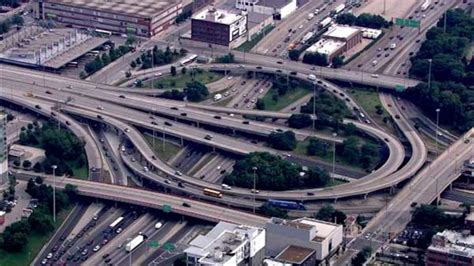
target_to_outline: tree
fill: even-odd
[[[31,161],[27,160],[23,161],[23,165],[22,163],[23,168],[30,168],[32,165]]]
[[[342,56],[337,56],[333,58],[332,63],[333,68],[338,68],[342,66],[343,66],[344,62],[344,60]]]
[[[228,54],[220,57],[218,57],[216,58],[216,62],[219,63],[233,63],[235,62],[234,57],[235,56],[231,53]]]
[[[328,60],[327,55],[316,52],[306,52],[304,56],[303,57],[303,62],[309,64],[321,66],[327,66],[328,64]]]
[[[28,221],[32,230],[38,232],[44,233],[48,233],[54,230],[54,227],[53,222],[50,216],[45,215],[43,212],[39,211],[34,211],[28,219]]]
[[[265,110],[265,101],[264,103],[263,99],[259,99],[261,98],[257,99],[256,105],[256,109],[259,110]]]
[[[312,156],[317,155],[319,156],[323,156],[327,155],[329,144],[318,139],[314,138],[310,138],[308,146],[306,151],[308,155]]]
[[[298,61],[299,58],[301,54],[301,51],[297,49],[293,49],[289,51],[288,55],[291,60]]]
[[[263,215],[271,217],[276,217],[284,219],[288,218],[288,213],[286,210],[276,207],[269,205],[271,204],[265,203],[260,207],[260,211]]]
[[[64,192],[69,198],[69,199],[73,200],[77,198],[78,194],[78,190],[77,186],[69,184],[66,184],[64,191]]]
[[[342,155],[349,161],[353,163],[355,163],[359,161],[361,157],[361,153],[358,139],[352,136],[351,136],[344,140],[344,141],[342,145]]]
[[[184,74],[182,75],[186,74],[187,70],[186,67],[183,67],[181,70],[181,74]]]
[[[347,25],[353,25],[355,22],[357,18],[356,16],[351,13],[344,13],[342,14],[341,14],[336,17],[336,21],[338,24]]]
[[[357,253],[357,254],[352,260],[352,265],[355,266],[361,266],[365,263],[372,253],[372,249],[369,247],[364,247],[361,251]]]
[[[209,92],[206,86],[200,82],[196,81],[192,81],[187,83],[184,89],[184,93],[186,96],[187,100],[194,102],[197,102],[202,100],[206,98],[209,94]]]
[[[272,147],[276,149],[281,150],[290,151],[296,148],[297,142],[296,140],[295,133],[291,131],[287,131],[282,133],[276,132],[270,134],[267,141],[270,145]]]
[[[321,168],[313,168],[315,169],[310,169],[305,175],[304,183],[306,187],[314,188],[325,187],[330,181],[330,177],[328,173]]]
[[[339,224],[344,224],[347,217],[346,217],[345,213],[336,209],[330,205],[324,205],[314,216],[315,218],[321,220],[329,222],[331,222]]]
[[[175,66],[171,66],[170,68],[170,72],[172,76],[176,76],[177,73],[176,68]]]
[[[126,40],[125,45],[130,46],[131,46],[136,42],[136,38],[135,36],[130,34],[131,35],[127,35],[127,39]]]
[[[288,120],[288,123],[289,127],[299,129],[307,127],[311,125],[312,124],[312,120],[310,115],[306,114],[292,114]]]
[[[13,15],[11,19],[12,24],[14,24],[19,26],[23,26],[24,22],[24,20],[22,16],[18,15]]]
[[[172,91],[168,90],[162,93],[159,97],[169,99],[175,100],[182,101],[186,95],[185,94],[184,92],[174,89],[170,90]]]
[[[107,65],[111,62],[111,60],[108,54],[106,53],[102,54],[102,55],[101,59],[105,67]]]

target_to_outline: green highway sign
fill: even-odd
[[[415,28],[419,28],[420,26],[420,22],[419,20],[407,19],[400,18],[396,18],[395,21],[395,25],[411,27]]]
[[[159,246],[159,242],[157,241],[150,241],[148,244],[149,247],[158,248]]]
[[[396,85],[395,88],[396,91],[399,92],[403,92],[406,88],[402,85]]]
[[[163,249],[167,251],[173,251],[175,249],[175,245],[171,243],[168,242],[163,245]]]
[[[170,205],[167,204],[163,205],[162,210],[162,211],[166,213],[170,213],[172,211],[172,207]]]

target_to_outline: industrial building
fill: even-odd
[[[144,37],[152,37],[166,29],[175,22],[176,17],[182,12],[183,5],[181,0],[143,0],[139,1],[127,0],[35,0],[34,10],[36,18],[41,19],[52,19],[60,23],[80,28],[97,29],[107,31],[118,34],[133,34]]]
[[[470,234],[469,229],[461,233],[461,232],[446,230],[435,234],[432,239],[432,244],[427,248],[425,264],[427,266],[449,265],[468,266],[474,265],[474,236]]]
[[[4,112],[0,112],[0,188],[4,187],[7,183],[8,179],[8,156],[7,152],[8,148],[7,143],[7,129],[6,131],[7,123],[7,116]]]
[[[297,9],[297,0],[236,0],[235,4],[235,8],[242,10],[264,14],[271,15],[276,19],[283,19],[292,13]]]
[[[233,12],[220,9],[211,8],[203,10],[192,17],[191,24],[191,39],[194,41],[224,46],[232,48],[236,47],[246,41],[247,25],[247,16],[245,12]]]
[[[200,235],[190,242],[190,246],[185,251],[187,258],[187,265],[192,266],[206,265],[221,266],[242,265],[261,266],[265,255],[265,229],[243,225],[239,225],[226,222],[219,222],[214,228],[205,235]]]
[[[327,56],[328,62],[331,62],[334,58],[343,54],[345,50],[345,44],[344,42],[328,39],[321,39],[306,50],[306,52],[318,53],[323,54]]]
[[[266,226],[266,249],[267,253],[272,259],[267,261],[268,266],[275,262],[283,263],[289,263],[293,265],[315,265],[329,259],[332,255],[338,251],[343,239],[343,226],[336,224],[309,218],[302,218],[290,221],[278,218],[272,218]]]
[[[323,38],[345,43],[344,50],[344,52],[352,48],[358,44],[362,41],[362,31],[359,29],[351,27],[338,25],[329,28],[327,32],[323,34]]]

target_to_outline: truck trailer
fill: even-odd
[[[300,210],[306,210],[306,209],[303,203],[292,201],[274,200],[271,199],[267,202],[272,206],[277,207],[285,209]]]
[[[143,235],[140,234],[131,240],[130,242],[125,245],[125,249],[127,252],[131,252],[132,251],[137,247],[144,242],[145,239]]]

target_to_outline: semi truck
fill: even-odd
[[[292,201],[274,200],[270,199],[269,201],[268,199],[268,204],[270,204],[272,206],[281,208],[285,209],[300,210],[306,210],[306,209],[303,203],[299,202]]]
[[[330,12],[331,16],[334,16],[338,14],[344,10],[346,6],[344,5],[346,4],[341,4],[337,6],[334,10]]]
[[[302,40],[302,42],[303,44],[309,41],[314,35],[314,34],[313,32],[309,32],[305,34]]]
[[[321,29],[330,25],[332,21],[332,18],[330,17],[326,17],[326,18],[322,20],[319,24],[319,28]]]
[[[425,0],[423,4],[422,4],[420,9],[422,10],[420,11],[424,11],[428,9],[431,4],[431,0]]]
[[[130,252],[134,250],[137,247],[144,242],[145,239],[143,235],[140,234],[134,238],[128,243],[125,246],[125,248],[126,252]]]

